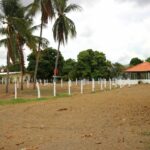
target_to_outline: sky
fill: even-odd
[[[106,54],[106,58],[114,63],[117,62],[124,64],[129,64],[130,60],[134,57],[138,57],[143,60],[150,56],[150,0],[90,0],[69,0],[70,3],[77,3],[82,7],[82,11],[78,12],[73,12],[67,15],[75,22],[77,33],[76,39],[71,39],[69,38],[68,42],[65,46],[61,45],[61,52],[65,59],[71,58],[76,59],[79,52],[84,50],[91,49],[96,50],[102,52]],[[52,28],[53,22],[49,22],[49,24],[45,30],[44,28],[43,36],[47,38],[50,42],[49,46],[57,49],[57,43],[53,39]],[[4,48],[0,48],[0,65],[6,65],[5,55],[6,51]],[[40,15],[36,15],[35,24],[40,24]],[[22,0],[25,5],[29,3],[33,0]],[[26,49],[25,54],[25,58],[29,55],[30,51]],[[34,33],[39,35],[39,32]]]

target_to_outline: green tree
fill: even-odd
[[[117,62],[113,64],[112,67],[112,72],[111,70],[112,77],[118,77],[123,75],[123,71],[125,70],[125,67],[121,64]]]
[[[108,78],[110,77],[111,67],[111,62],[107,60],[106,59],[105,54],[101,52],[95,51],[91,50],[93,49],[90,49],[83,51],[78,54],[77,71],[78,78],[89,78],[91,80],[93,78],[97,78],[95,79],[102,78]]]
[[[134,58],[132,58],[130,62],[130,66],[134,66],[139,64],[143,62],[142,60],[136,57]]]
[[[57,65],[58,65],[59,56],[60,46],[61,44],[65,44],[66,41],[66,44],[68,40],[68,36],[71,36],[72,38],[76,36],[76,30],[74,22],[69,18],[68,19],[67,14],[72,12],[73,11],[82,9],[80,8],[81,7],[75,4],[69,4],[68,6],[68,0],[55,0],[54,3],[54,7],[58,17],[57,18],[54,24],[53,28],[53,32],[54,40],[58,42],[58,47],[57,51],[58,50],[56,59],[55,64],[54,74],[55,78],[54,79],[56,78],[58,71]]]
[[[73,59],[66,59],[68,60],[64,61],[63,70],[63,76],[64,80],[69,80],[67,79],[75,80],[77,76],[76,69],[77,62]]]
[[[146,60],[146,62],[150,62],[150,58],[149,56]]]
[[[42,41],[41,43],[42,38],[43,26],[48,23],[48,18],[52,18],[51,19],[54,17],[54,13],[53,9],[52,0],[34,0],[33,3],[31,3],[28,7],[28,12],[27,16],[32,17],[33,15],[34,17],[36,13],[40,10],[41,14],[41,20],[40,35],[39,41],[38,48],[36,56],[36,61],[34,75],[34,89],[35,87],[35,86],[37,75],[38,66],[39,60],[41,49],[41,45]]]
[[[56,50],[52,48],[46,48],[45,50],[41,51],[40,57],[39,60],[39,66],[37,72],[37,79],[51,79],[53,75],[53,67],[55,63],[55,59],[57,54],[57,50]],[[28,59],[27,59],[29,62],[27,69],[29,71],[33,74],[34,72],[34,70],[36,62],[36,56],[35,52],[32,52],[28,57]],[[60,52],[60,60],[58,66],[60,69],[60,74],[62,74],[62,71],[64,59],[62,55],[61,54]]]
[[[10,61],[11,59],[14,63],[15,61],[15,56],[17,51],[16,36],[16,32],[24,26],[24,22],[25,20],[20,19],[22,15],[21,6],[20,1],[18,0],[1,0],[1,4],[0,2],[1,8],[0,21],[4,24],[6,25],[0,29],[0,32],[1,34],[6,36],[6,38],[2,39],[0,42],[1,46],[3,44],[6,48],[7,46],[7,80],[6,89],[6,93],[8,93],[8,89],[9,81],[8,83],[9,77],[9,69]]]

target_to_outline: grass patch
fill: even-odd
[[[143,132],[142,135],[146,136],[150,136],[150,132]]]
[[[19,99],[12,99],[0,100],[0,105],[4,105],[15,104],[25,103],[32,102],[45,101],[49,99],[50,98],[46,98],[34,99],[23,99],[17,98]]]
[[[53,98],[61,98],[66,97],[68,97],[72,96],[67,94],[69,93],[59,93],[56,95],[57,96]]]
[[[22,98],[14,99],[4,99],[0,100],[0,105],[5,105],[18,104],[25,103],[34,102],[47,101],[51,99],[52,100],[53,99],[66,97],[70,97],[72,95],[68,95],[68,93],[59,93],[59,95],[58,93],[56,97],[39,98],[35,98],[31,99],[30,98],[26,99]]]

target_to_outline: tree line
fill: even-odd
[[[107,59],[104,53],[102,52],[97,51],[97,50],[88,49],[80,52],[77,56],[77,60],[72,59],[70,58],[66,60],[64,58],[60,51],[59,53],[58,70],[59,79],[62,78],[65,80],[72,79],[70,80],[83,79],[87,79],[92,80],[92,78],[98,79],[101,78],[109,79],[110,78],[120,78],[124,76],[125,78],[125,74],[124,71],[129,67],[134,66],[143,62],[143,60],[142,60],[137,57],[131,59],[128,65],[121,65],[123,64],[117,62],[113,63]],[[53,80],[54,70],[53,70],[55,63],[55,59],[57,56],[57,50],[51,47],[49,48],[45,48],[45,49],[41,51],[39,59],[39,66],[37,70],[37,79],[41,79],[42,80],[47,79],[52,81]],[[25,71],[31,74],[32,80],[34,77],[34,72],[36,61],[36,51],[34,51],[28,56],[27,61],[28,59],[28,65],[25,69]],[[20,71],[20,67],[19,64],[12,64],[9,66],[9,70],[13,72],[14,71]],[[144,61],[150,62],[150,57],[149,57]]]
[[[64,60],[64,58],[61,53],[62,52],[59,53],[60,57],[58,65],[58,72],[59,76],[65,80],[71,79],[72,80],[85,78],[90,80],[93,78],[97,79],[100,78],[105,78],[107,79],[115,77],[120,77],[123,73],[125,67],[119,63],[111,63],[111,61],[107,60],[105,54],[102,52],[90,49],[88,49],[80,52],[77,57],[77,60],[71,59]],[[53,66],[55,62],[55,58],[57,54],[57,53],[56,49],[52,48],[47,48],[41,52],[41,55],[39,61],[39,65],[37,78],[40,79],[51,79],[52,81],[53,73]],[[33,74],[36,59],[36,55],[33,51],[28,57],[28,64],[27,71]]]
[[[80,52],[77,56],[77,60],[72,59],[70,58],[66,60],[64,60],[64,58],[60,51],[60,54],[59,52],[60,58],[58,65],[58,72],[59,76],[65,80],[72,79],[70,80],[81,79],[87,79],[92,80],[92,78],[98,79],[101,78],[109,79],[110,78],[118,78],[125,77],[125,73],[124,71],[129,67],[134,66],[143,62],[144,61],[140,59],[136,57],[131,59],[128,65],[124,65],[120,63],[116,62],[117,63],[113,63],[107,59],[104,53],[96,50],[91,49],[87,49]],[[39,66],[37,79],[47,79],[52,80],[53,74],[53,66],[55,62],[55,58],[57,54],[55,49],[51,47],[52,48],[47,48],[43,51],[41,52],[41,56],[39,62]],[[35,54],[33,51],[28,57],[28,64],[27,71],[33,74],[34,70],[35,62]],[[150,62],[150,58],[147,58],[145,61]]]

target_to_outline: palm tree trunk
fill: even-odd
[[[41,21],[40,32],[40,37],[39,42],[38,49],[36,57],[36,61],[34,75],[34,80],[33,87],[35,90],[36,83],[37,73],[39,61],[40,53],[41,49],[40,51],[41,43],[42,36],[43,26],[43,19],[42,18],[44,17],[41,17]]]
[[[60,46],[60,42],[59,40],[58,45],[57,54],[55,63],[54,76],[54,80],[55,82],[57,77],[58,71],[58,62],[59,58]]]
[[[6,93],[10,92],[9,91],[9,69],[10,63],[9,50],[7,52],[7,72],[6,85]]]
[[[21,90],[23,90],[23,83],[24,69],[24,57],[22,47],[20,44],[19,35],[17,37],[18,50],[20,62],[20,66],[21,76]]]

